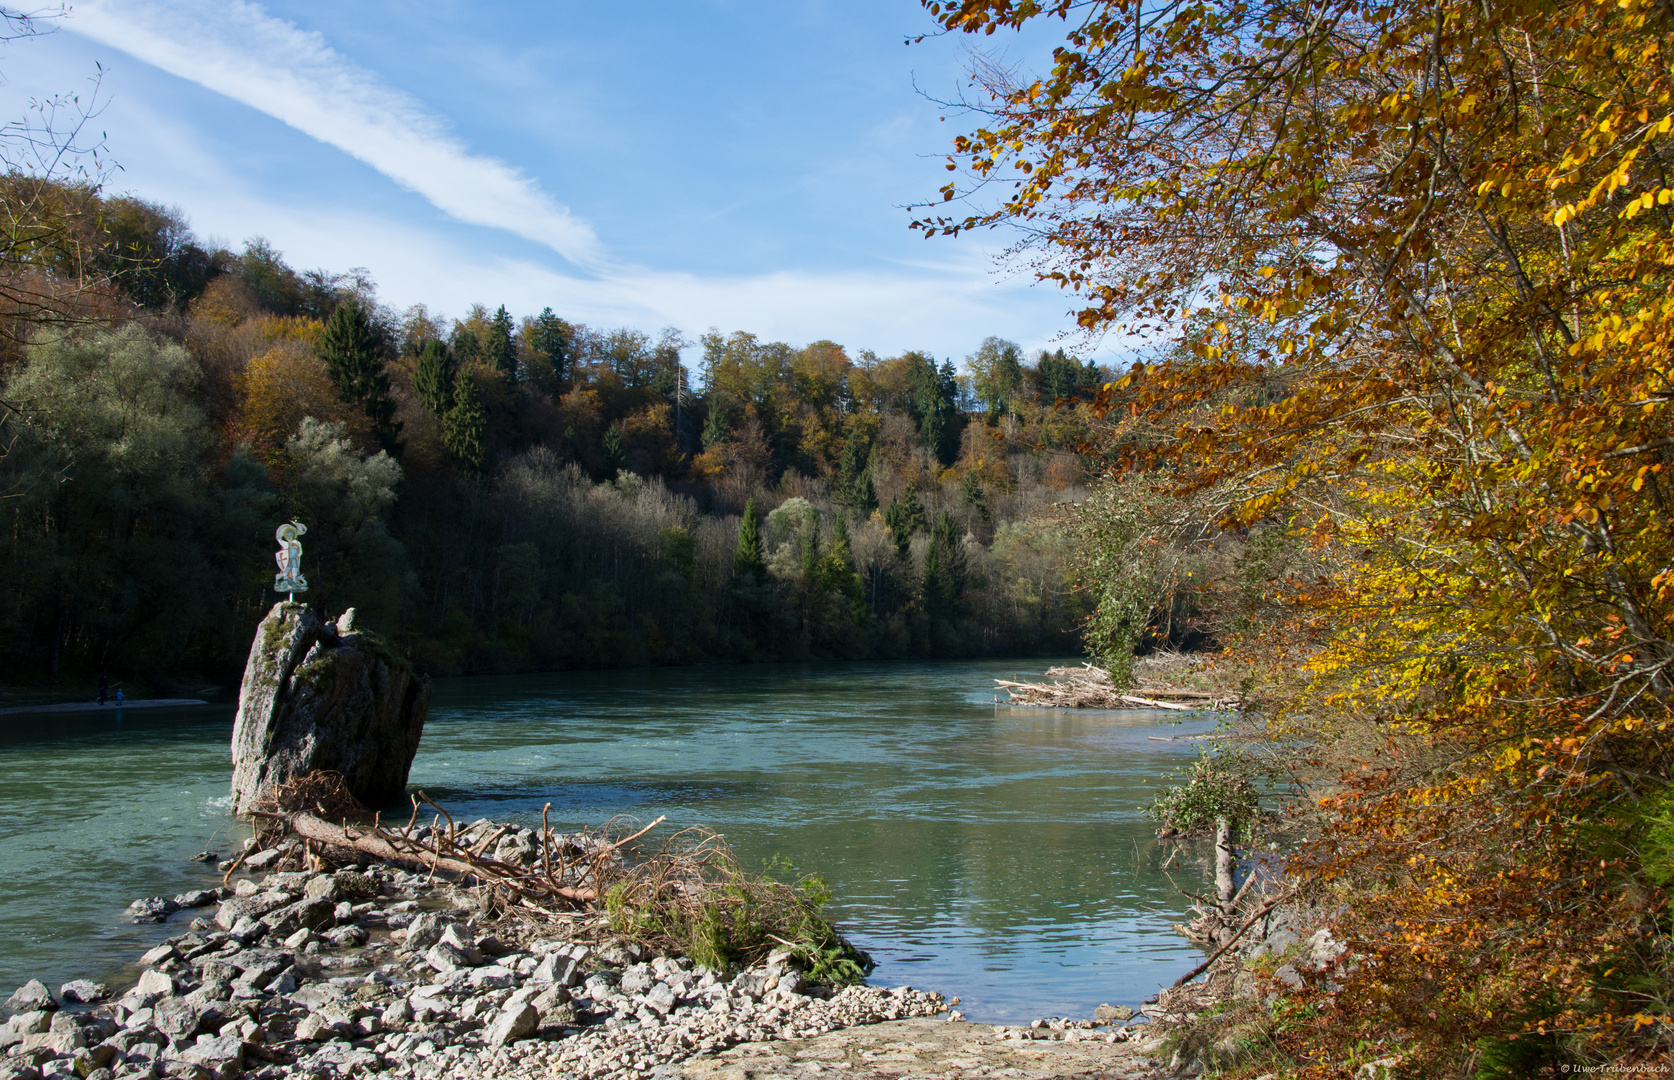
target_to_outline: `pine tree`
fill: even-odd
[[[550,307],[546,307],[535,319],[531,329],[530,344],[543,361],[544,369],[534,381],[543,391],[556,398],[570,389],[570,374],[573,328],[569,323],[555,315]]]
[[[942,510],[931,533],[931,551],[940,553],[938,561],[949,599],[956,599],[962,595],[966,584],[968,565],[962,542],[962,535],[949,511]]]
[[[341,400],[348,404],[359,405],[371,421],[381,446],[393,453],[397,451],[401,425],[394,420],[395,403],[389,392],[389,380],[384,368],[387,342],[383,331],[371,318],[359,298],[351,294],[340,303],[325,324],[316,349]]]
[[[860,477],[866,468],[869,443],[860,431],[851,431],[846,439],[840,456],[834,492],[835,498],[840,504],[853,507],[860,505],[857,499]]]
[[[905,559],[910,550],[911,539],[915,532],[928,530],[928,522],[922,503],[909,495],[905,500],[898,497],[885,508],[883,516],[886,527],[890,530],[900,556]]]
[[[513,336],[515,328],[514,323],[505,306],[501,305],[494,314],[486,330],[482,354],[484,362],[494,369],[506,375],[508,379],[515,382],[518,378],[516,349]]]
[[[765,577],[765,567],[759,521],[757,517],[754,500],[750,498],[746,504],[740,524],[734,562],[734,573],[736,577],[760,581]]]
[[[723,409],[717,397],[712,394],[707,400],[707,413],[701,436],[702,445],[706,450],[725,440],[729,433]]]
[[[614,480],[618,472],[625,464],[625,452],[619,425],[614,423],[607,430],[603,438],[603,450],[608,478]]]
[[[425,342],[415,365],[414,387],[426,409],[438,416],[444,415],[453,404],[453,387],[455,375],[454,357],[444,341],[432,339]]]
[[[483,438],[486,427],[486,416],[477,394],[475,383],[468,371],[461,369],[456,373],[452,396],[454,402],[443,416],[442,433],[443,442],[455,464],[463,472],[473,475],[480,474],[484,460]]]

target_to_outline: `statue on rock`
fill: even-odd
[[[258,628],[243,678],[232,740],[234,812],[249,813],[276,787],[320,769],[341,773],[351,794],[374,808],[401,800],[420,740],[431,693],[429,676],[415,676],[409,663],[378,636],[355,628],[353,607],[334,622],[324,622],[305,604],[286,600],[275,605]]]
[[[276,532],[276,539],[280,546],[275,556],[275,560],[279,568],[274,587],[275,591],[288,594],[308,590],[308,583],[301,573],[302,546],[298,538],[307,532],[306,526],[294,520],[280,526]]]

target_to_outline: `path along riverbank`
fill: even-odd
[[[33,980],[8,997],[0,1030],[0,1080],[87,1080],[404,1077],[576,1078],[805,1076],[834,1071],[852,1077],[922,1075],[1151,1076],[1159,1041],[1123,1007],[1086,1020],[1043,1019],[1026,1028],[963,1024],[955,998],[905,987],[811,985],[784,949],[749,970],[721,972],[616,940],[602,915],[584,912],[566,919],[489,916],[478,892],[408,868],[366,860],[337,871],[293,869],[304,857],[292,839],[265,852],[248,852],[222,888],[135,901],[130,918],[180,924],[180,931],[143,955],[124,977],[76,980],[53,989]],[[527,830],[484,822],[471,828],[514,852]],[[579,833],[569,843],[604,843]]]

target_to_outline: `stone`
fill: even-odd
[[[322,899],[334,902],[338,899],[338,888],[336,880],[332,875],[321,874],[310,879],[305,887],[304,895],[308,899]]]
[[[355,1047],[345,1042],[330,1042],[322,1045],[312,1054],[298,1062],[298,1075],[305,1076],[333,1075],[346,1077],[370,1073],[378,1070],[378,1058],[372,1051]]]
[[[151,969],[143,973],[134,989],[134,994],[150,997],[152,1001],[171,996],[176,992],[176,984],[172,978],[161,970]]]
[[[50,1029],[51,1013],[44,1010],[33,1010],[16,1014],[0,1026],[0,1050],[20,1044],[26,1036],[44,1033]]]
[[[291,1000],[313,1011],[318,1011],[330,1006],[341,1005],[347,1002],[347,996],[342,989],[329,983],[310,983],[293,992],[290,996]]]
[[[46,986],[39,980],[30,980],[13,992],[3,1005],[6,1009],[15,1013],[43,1010],[50,1011],[57,1009],[59,1005],[52,997]]]
[[[239,1039],[229,1036],[217,1036],[202,1039],[178,1052],[178,1059],[194,1064],[207,1071],[217,1080],[231,1080],[243,1074],[245,1047]]]
[[[46,1049],[59,1056],[67,1056],[86,1045],[85,1037],[78,1028],[69,1031],[59,1030],[25,1036],[20,1046],[21,1051],[26,1052],[36,1049]]]
[[[338,927],[327,932],[324,936],[324,940],[332,947],[338,949],[346,949],[355,948],[365,944],[369,937],[368,932],[361,927],[352,925]]]
[[[468,954],[450,943],[439,941],[424,953],[426,961],[438,971],[445,974],[462,970],[471,966]]]
[[[530,977],[534,982],[565,987],[572,987],[581,984],[583,974],[578,959],[568,954],[555,952],[547,955],[539,961]]]
[[[646,1007],[662,1016],[666,1016],[674,1007],[676,1003],[676,997],[672,989],[665,983],[658,982],[643,996]]]
[[[176,1040],[189,1038],[196,1034],[206,1018],[210,1010],[201,1003],[192,1001],[188,998],[167,998],[154,1006],[152,1024],[160,1031]]]
[[[172,912],[178,909],[178,905],[172,900],[161,896],[136,900],[129,905],[125,913],[134,924],[159,923],[165,921]]]
[[[408,947],[416,951],[424,951],[437,943],[448,925],[447,921],[435,913],[423,913],[414,919],[407,927],[405,940]]]
[[[268,870],[283,858],[284,853],[276,848],[269,848],[255,853],[245,858],[242,865],[245,870],[261,871]]]
[[[624,970],[621,975],[618,985],[622,993],[633,995],[641,994],[650,988],[655,978],[649,964],[636,964]]]
[[[74,1003],[94,1003],[102,1000],[108,996],[109,990],[105,984],[84,980],[74,980],[60,986],[60,999]]]
[[[320,1013],[316,1012],[307,1015],[296,1025],[295,1036],[298,1040],[316,1041],[327,1040],[333,1037],[336,1033],[329,1020]]]
[[[192,890],[175,896],[172,901],[178,909],[188,909],[206,906],[217,901],[218,895],[216,890],[207,889],[203,890]]]
[[[1096,1019],[1111,1021],[1126,1021],[1132,1019],[1136,1012],[1129,1006],[1115,1006],[1107,1004],[1101,1004],[1096,1009],[1094,1014]]]
[[[232,740],[234,811],[246,814],[278,786],[320,770],[341,773],[349,792],[372,807],[401,800],[421,737],[431,693],[429,676],[415,676],[409,663],[378,637],[343,622],[344,630],[324,624],[307,605],[283,601],[273,607],[256,632],[243,678]]]
[[[304,928],[317,931],[330,927],[334,921],[334,906],[327,898],[303,899],[277,909],[262,917],[260,921],[268,932],[281,939],[287,938],[298,930]]]
[[[166,943],[157,946],[143,954],[138,961],[141,967],[156,967],[179,957],[179,952],[171,945]]]
[[[529,1003],[516,1003],[502,1010],[489,1027],[484,1036],[485,1044],[492,1046],[506,1046],[519,1039],[526,1038],[534,1034],[540,1024],[540,1012]]]
[[[479,990],[488,990],[507,989],[513,987],[516,982],[514,972],[498,965],[491,965],[474,969],[470,973],[470,980],[473,987]]]

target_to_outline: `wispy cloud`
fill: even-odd
[[[448,124],[414,99],[390,87],[331,48],[321,36],[274,17],[246,0],[84,0],[76,5],[69,29],[267,114],[362,161],[459,221],[502,229],[546,245],[574,264],[592,268],[602,263],[602,251],[592,228],[545,193],[534,180],[505,162],[474,153],[452,134]]]

